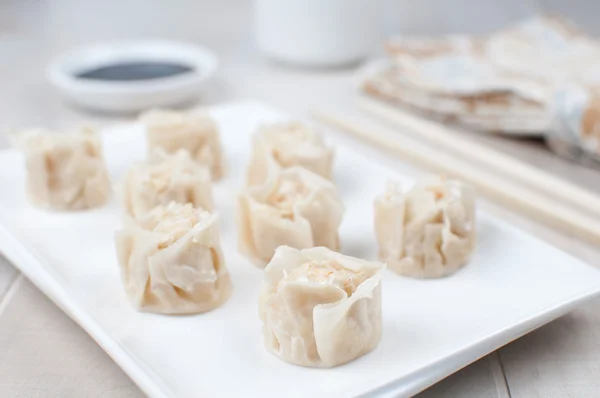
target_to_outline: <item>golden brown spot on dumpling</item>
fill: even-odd
[[[46,155],[44,158],[45,166],[46,171],[47,169],[48,174],[51,174],[55,172],[55,163],[53,158],[51,157],[53,156]]]
[[[91,142],[86,141],[84,144],[84,148],[86,155],[88,155],[90,157],[95,158],[99,156],[99,153],[97,149],[95,144]]]
[[[215,271],[218,275],[221,266],[219,257],[217,252],[214,248],[210,248],[210,252],[211,258],[214,268]]]
[[[141,300],[149,305],[153,305],[156,303],[156,299],[154,295],[153,293],[152,295],[152,279],[149,275],[144,289],[143,300]]]
[[[44,158],[44,165],[47,172],[48,178],[48,188],[51,190],[57,188],[58,184],[57,172],[56,167],[56,162],[54,158],[47,154]]]
[[[282,211],[281,214],[281,218],[286,219],[292,221],[294,221],[295,217],[293,212]]]
[[[185,192],[185,199],[186,203],[195,203],[194,197],[194,193],[192,189],[190,188],[188,188]]]
[[[272,155],[276,162],[281,165],[284,166],[282,157],[279,151],[279,150],[276,149],[272,151]]]
[[[176,286],[173,286],[173,289],[176,295],[182,299],[188,301],[194,301],[193,297],[186,291]]]

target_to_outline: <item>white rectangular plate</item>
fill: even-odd
[[[215,196],[220,218],[223,248],[234,285],[234,295],[223,307],[202,315],[180,317],[138,313],[130,306],[121,285],[112,236],[120,221],[116,201],[101,209],[78,213],[53,213],[30,207],[25,196],[25,174],[20,155],[12,150],[0,154],[0,250],[41,289],[85,329],[148,395],[155,397],[188,397],[211,396],[311,397],[354,396],[374,392],[381,396],[408,396],[419,391],[499,347],[565,313],[600,292],[600,273],[547,244],[481,212],[478,221],[478,246],[470,263],[456,274],[440,280],[414,280],[386,271],[383,286],[384,325],[382,342],[375,351],[347,365],[331,369],[308,369],[287,364],[264,351],[261,339],[261,325],[257,315],[257,297],[262,272],[238,254],[234,220],[235,194],[242,185],[250,148],[250,137],[260,123],[284,119],[285,115],[259,103],[245,102],[216,107],[212,111],[220,126],[228,163],[228,177],[215,185]],[[372,223],[372,200],[383,190],[386,179],[391,177],[409,184],[408,180],[332,139],[336,149],[335,178],[346,206],[346,214],[341,230],[342,253],[374,260],[376,252]],[[105,152],[111,173],[117,181],[135,160],[144,158],[146,150],[142,127],[135,125],[112,129],[104,135]]]

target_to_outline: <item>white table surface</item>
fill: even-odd
[[[295,115],[306,116],[312,106],[355,113],[352,101],[351,70],[306,70],[285,68],[263,60],[253,47],[250,1],[232,1],[187,0],[156,2],[143,1],[6,0],[0,3],[0,129],[33,126],[61,127],[83,120],[91,120],[101,125],[127,119],[85,113],[62,102],[46,83],[43,72],[48,61],[63,50],[95,41],[130,38],[154,37],[198,41],[218,51],[223,65],[219,79],[201,101],[208,104],[230,99],[255,98],[271,103]],[[135,397],[143,395],[90,337],[49,301],[5,260],[0,258],[0,397]],[[600,392],[600,301],[595,301],[500,349],[423,392],[421,397],[597,397]],[[593,33],[600,33],[596,20],[600,5],[582,0],[576,2],[503,0],[399,0],[385,0],[385,31],[410,33],[485,32],[541,10],[566,13]],[[538,141],[521,141],[464,133],[468,136],[508,152],[533,164],[600,192],[600,173],[556,159]],[[600,250],[488,203],[481,206],[595,266],[600,267]],[[356,114],[375,127],[387,128],[376,121]],[[0,146],[7,145],[0,137]]]

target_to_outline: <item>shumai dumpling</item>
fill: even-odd
[[[127,220],[126,225],[116,233],[115,242],[122,279],[127,295],[134,306],[141,311],[169,314],[185,314],[206,312],[220,306],[230,297],[232,290],[231,282],[220,247],[216,223],[216,215],[200,209],[196,209],[190,204],[183,204],[172,202],[167,207],[159,206],[139,221]]]
[[[263,184],[271,174],[275,173],[277,169],[295,166],[301,166],[327,179],[332,180],[333,150],[325,145],[321,136],[315,131],[299,122],[286,122],[262,126],[255,135],[253,139],[253,151],[247,174],[247,185],[251,186]]]
[[[211,180],[209,171],[202,165],[192,160],[186,151],[180,150],[173,154],[168,154],[158,149],[148,161],[134,165],[129,171],[124,181],[122,194],[123,206],[129,215],[136,219],[145,215],[158,205],[166,205],[173,201],[180,203],[190,203],[195,207],[199,207],[209,211],[213,209]]]
[[[264,344],[267,350],[287,362],[308,367],[333,367],[353,360],[373,350],[380,342],[382,329],[381,279],[385,264],[366,261],[343,255],[322,247],[298,250],[285,246],[277,248],[275,255],[264,271],[264,280],[259,297],[259,316],[263,323]]]
[[[98,135],[93,129],[84,128],[70,133],[57,133],[45,131],[31,131],[15,137],[16,143],[25,154],[27,174],[27,190],[29,199],[37,206],[57,210],[82,210],[100,207],[105,204],[110,196],[112,190],[106,165],[103,157],[101,141]]]
[[[339,241],[338,228],[341,223],[344,209],[335,187],[331,182],[308,170],[298,167],[280,170],[263,185],[244,189],[239,195],[238,224],[240,251],[253,261],[258,267],[264,267],[271,259],[277,246],[286,245],[299,249],[317,246],[324,246],[334,250],[339,250]]]
[[[376,235],[379,246],[380,259],[387,262],[391,270],[403,275],[420,278],[442,277],[451,274],[466,263],[475,246],[475,192],[471,187],[455,180],[447,180],[443,178],[435,178],[418,184],[403,195],[397,184],[389,183],[386,192],[374,202],[375,214],[374,222]]]
[[[197,111],[187,113],[167,110],[152,110],[141,115],[141,121],[145,125],[149,149],[152,153],[157,147],[168,153],[173,153],[181,149],[188,151],[192,159],[206,166],[210,171],[213,180],[218,180],[224,175],[224,158],[217,125],[208,113]]]

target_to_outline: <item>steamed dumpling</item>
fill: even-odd
[[[472,188],[458,181],[435,178],[419,184],[404,194],[400,190],[398,185],[390,183],[385,193],[375,201],[375,231],[379,246],[380,260],[386,261],[391,270],[403,275],[420,278],[442,277],[451,274],[466,263],[475,246],[475,194]]]
[[[57,210],[81,210],[99,207],[106,203],[111,193],[111,185],[103,156],[100,138],[94,130],[86,128],[70,133],[56,133],[44,131],[32,131],[16,137],[16,143],[23,150],[26,160],[28,197],[35,206]]]
[[[211,183],[210,174],[204,166],[192,160],[186,151],[180,150],[173,154],[167,154],[160,149],[154,153],[149,161],[134,165],[129,171],[124,181],[122,194],[123,206],[127,213],[136,219],[145,215],[157,205],[166,205],[173,201],[180,203],[190,203],[195,207],[200,207],[209,211],[213,208]]]
[[[160,206],[138,221],[128,220],[124,228],[116,232],[115,241],[122,279],[127,295],[134,306],[141,311],[169,314],[185,314],[206,312],[223,304],[231,296],[232,286],[220,247],[215,215],[201,209],[194,209],[191,204],[181,204],[173,202],[166,207]]]
[[[338,228],[341,223],[344,209],[335,187],[331,182],[301,167],[294,167],[280,171],[264,185],[244,189],[239,195],[238,225],[240,250],[258,266],[263,267],[270,261],[276,248],[281,245],[287,245],[299,249],[317,246],[324,246],[334,250],[339,250]]]
[[[253,142],[253,151],[247,175],[247,186],[259,185],[265,182],[270,174],[283,167],[300,166],[322,176],[324,178],[331,180],[332,176],[333,150],[325,145],[320,135],[309,127],[297,122],[287,122],[267,125],[261,127],[254,137]]]
[[[333,367],[353,360],[373,350],[380,343],[382,328],[381,279],[385,264],[370,262],[343,255],[322,247],[300,250],[282,246],[277,249],[273,258],[264,271],[264,280],[259,297],[259,316],[263,323],[264,344],[267,350],[287,362],[308,367]]]
[[[223,150],[221,144],[217,125],[209,114],[197,111],[188,113],[165,110],[153,110],[142,114],[141,119],[146,128],[148,146],[151,154],[157,147],[168,153],[173,153],[181,149],[188,151],[192,159],[206,166],[210,171],[213,180],[219,180],[224,175],[224,167]]]

